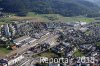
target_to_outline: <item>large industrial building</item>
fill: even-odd
[[[31,36],[23,36],[19,38],[18,38],[12,41],[17,45],[20,46],[33,43],[36,39],[34,38],[29,37]]]

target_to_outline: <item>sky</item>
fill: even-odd
[[[98,0],[88,0],[91,1],[100,1]]]

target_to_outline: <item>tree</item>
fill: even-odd
[[[5,9],[3,10],[7,12],[12,12],[17,14],[18,15],[25,16],[27,14],[27,10],[25,6],[25,5],[22,0],[13,0],[15,1],[11,0],[3,0],[1,3],[1,7]]]
[[[26,11],[21,11],[16,14],[18,16],[26,16],[28,12]]]
[[[27,12],[31,11],[42,14],[54,13],[55,14],[60,14],[64,16],[71,16],[69,17],[73,16],[77,16],[84,15],[86,16],[86,14],[90,16],[91,16],[91,14],[94,16],[95,15],[95,16],[99,14],[96,14],[97,12],[98,13],[100,8],[92,3],[88,2],[89,1],[77,0],[78,1],[74,0],[0,0],[0,6],[5,9],[3,11],[7,12],[11,12],[15,13],[20,16],[24,16],[28,13]],[[91,13],[93,13],[95,14],[93,14]]]

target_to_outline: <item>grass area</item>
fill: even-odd
[[[33,56],[34,57],[43,57],[52,58],[56,56],[56,57],[59,56],[54,53],[50,51],[45,51],[47,52],[44,52],[40,54]]]
[[[98,26],[100,26],[100,24],[95,24]]]
[[[2,18],[1,17],[0,22],[6,22],[18,20],[29,20],[37,18],[35,17],[28,17],[30,16],[22,17],[17,16],[13,16],[11,17]]]
[[[59,21],[64,22],[75,22],[79,21],[86,22],[92,22],[96,19],[92,18],[80,17],[65,17],[58,14],[43,14],[45,15],[41,15],[47,18],[53,18],[54,21],[58,21],[59,23]]]
[[[26,15],[29,16],[34,16],[32,17],[40,16],[40,15],[33,12],[30,12]]]
[[[90,35],[92,32],[88,30],[89,31],[85,31],[86,36],[87,35]]]
[[[6,22],[0,22],[0,25],[7,24]]]
[[[44,17],[43,18],[43,14],[37,14],[33,12],[29,12],[27,15],[27,17],[37,18],[38,20],[46,22],[49,22],[49,19],[48,19]]]
[[[73,54],[73,56],[77,57],[81,57],[85,55],[81,52],[82,51],[76,50]]]
[[[97,42],[96,45],[100,47],[100,42]]]
[[[41,22],[45,22],[49,20],[45,18],[35,14],[30,12],[31,13],[27,13],[29,14],[25,17],[23,17],[12,15],[9,16],[11,17],[1,18],[0,19],[0,25],[8,23],[12,23],[12,21],[25,20],[37,20]]]
[[[9,18],[0,18],[0,25],[7,24],[11,23],[11,19]]]
[[[11,51],[5,48],[0,47],[0,55],[1,57],[4,56],[10,52]]]
[[[35,17],[39,17],[44,18],[44,20],[48,21],[51,22],[49,21],[60,22],[75,22],[79,21],[86,22],[94,22],[96,20],[94,18],[90,18],[82,17],[65,17],[61,15],[57,14],[38,14],[31,12],[29,12],[27,16]]]
[[[41,22],[75,22],[79,21],[86,22],[92,22],[96,19],[92,18],[80,17],[65,17],[61,15],[57,14],[37,14],[33,12],[29,12],[26,17],[22,17],[16,16],[13,14],[9,15],[12,17],[0,18],[0,25],[8,23],[12,23],[12,21],[21,20],[37,20]]]

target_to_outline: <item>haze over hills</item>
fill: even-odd
[[[86,0],[96,4],[100,6],[100,0]]]
[[[99,9],[100,7],[99,7],[96,5],[88,1],[82,0],[1,0],[0,5],[0,7],[4,9],[4,10],[2,11],[7,12],[15,13],[20,16],[25,16],[28,12],[32,11],[31,12],[41,13],[39,14],[46,14],[50,13],[51,15],[51,13],[56,14],[61,14],[61,15],[70,17],[73,16],[80,16],[80,15],[84,16],[93,17],[98,16],[100,15],[99,13]]]

